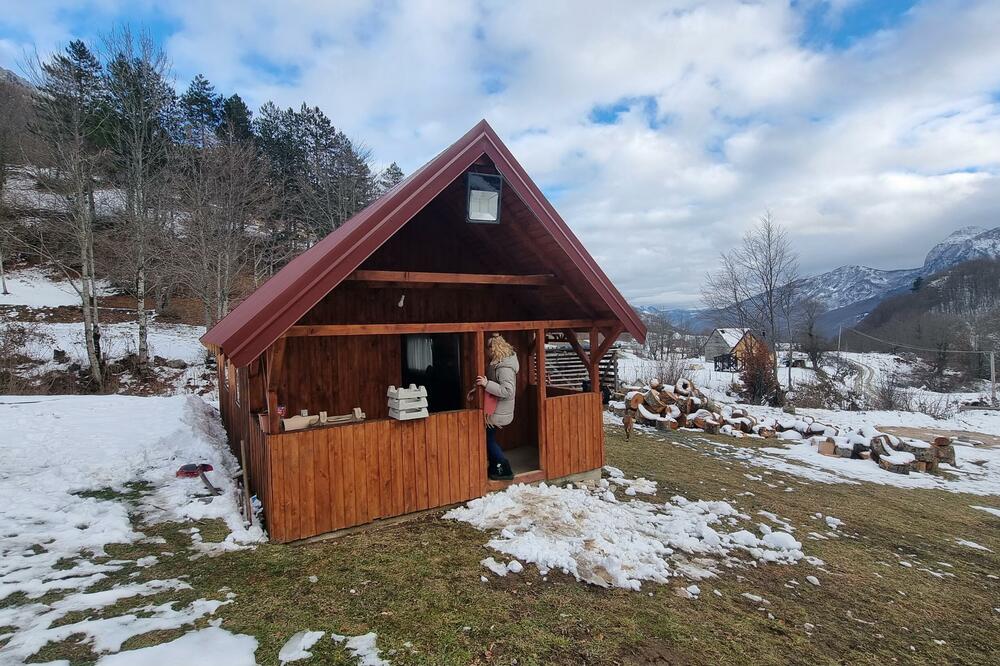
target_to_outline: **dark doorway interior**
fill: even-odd
[[[417,334],[401,336],[402,357],[402,386],[413,384],[426,386],[428,394],[428,408],[430,413],[462,409],[461,362],[461,346],[459,334]]]

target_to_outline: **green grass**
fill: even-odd
[[[677,597],[674,589],[689,584],[645,585],[640,593],[592,587],[555,572],[544,582],[531,565],[521,574],[479,583],[487,536],[470,527],[431,516],[310,545],[268,546],[189,561],[190,536],[178,531],[191,525],[160,525],[143,531],[166,538],[166,545],[134,544],[109,547],[109,556],[128,559],[171,551],[150,569],[127,568],[105,583],[186,576],[194,590],[123,602],[102,612],[88,612],[72,619],[120,614],[136,606],[176,599],[183,605],[198,597],[221,599],[229,587],[238,596],[217,613],[228,631],[253,634],[259,641],[258,664],[277,664],[277,652],[291,634],[306,629],[353,635],[376,630],[381,654],[395,664],[844,664],[993,664],[1000,627],[1000,581],[986,576],[1000,573],[1000,519],[967,506],[997,501],[936,491],[898,489],[874,485],[799,484],[800,479],[779,473],[764,476],[775,488],[743,476],[764,471],[718,455],[698,434],[637,434],[627,443],[613,430],[607,437],[607,463],[660,482],[659,501],[679,493],[691,499],[727,499],[748,515],[766,509],[793,523],[806,553],[826,560],[825,573],[805,563],[724,569],[718,578],[702,582],[700,600]],[[67,659],[83,664],[97,657],[73,639],[46,647],[35,660]],[[344,649],[323,638],[301,664],[353,664]],[[844,519],[843,538],[821,541],[805,539],[808,531],[826,532],[815,511]],[[190,628],[136,637],[124,646],[128,649],[173,639]],[[225,532],[219,524],[198,523],[206,542]],[[959,536],[993,548],[993,553],[969,549],[953,542]],[[771,601],[766,612],[739,595],[746,591]],[[919,567],[954,573],[956,578],[937,579]],[[822,580],[818,588],[805,583],[807,573]],[[915,564],[911,569],[898,564],[899,558]],[[793,577],[802,585],[785,587]]]

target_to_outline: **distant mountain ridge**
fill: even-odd
[[[954,231],[927,252],[923,265],[917,268],[888,270],[856,265],[845,265],[824,273],[802,279],[799,284],[800,297],[818,300],[828,309],[819,320],[821,331],[831,335],[841,326],[854,326],[887,297],[910,290],[917,278],[925,278],[933,274],[970,260],[1000,258],[1000,226],[990,229],[974,226],[968,226]],[[661,313],[679,327],[702,330],[713,326],[711,313],[704,310],[644,306],[641,311]]]
[[[33,88],[33,86],[26,80],[10,70],[0,67],[0,82],[18,85],[29,88]]]
[[[989,229],[971,226],[956,230],[929,251],[922,266],[911,269],[885,270],[862,266],[843,266],[815,276],[803,279],[800,284],[800,291],[804,297],[815,299],[824,304],[828,310],[835,310],[874,298],[880,300],[888,295],[911,287],[918,277],[926,277],[955,265],[972,259],[1000,257],[1000,227]]]

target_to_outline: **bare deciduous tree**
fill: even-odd
[[[745,234],[739,247],[721,255],[721,268],[707,277],[702,299],[708,307],[716,311],[729,324],[762,331],[775,348],[782,336],[781,331],[787,331],[796,299],[796,286],[798,279],[798,260],[785,231],[768,211],[760,219],[757,225]],[[775,353],[775,371],[778,358]]]
[[[51,193],[66,201],[66,211],[48,222],[42,221],[32,226],[27,241],[28,248],[41,256],[63,272],[81,299],[90,376],[99,390],[104,387],[104,377],[94,255],[95,221],[94,183],[104,156],[99,141],[105,126],[102,103],[103,92],[101,65],[82,41],[73,41],[65,50],[44,63],[36,58],[32,65],[32,77],[37,88],[34,131],[46,148],[48,162],[51,166],[51,177],[41,179]]]
[[[237,290],[238,282],[255,256],[254,247],[262,232],[256,225],[273,204],[273,194],[268,183],[268,167],[251,143],[227,143],[184,152],[175,167],[174,187],[181,210],[176,230],[182,241],[171,255],[171,263],[179,283],[202,301],[206,327],[211,327],[229,311],[231,297]]]
[[[109,135],[115,170],[124,194],[121,231],[126,243],[122,247],[133,271],[138,331],[138,366],[141,371],[148,365],[148,320],[147,297],[150,275],[158,256],[154,250],[156,237],[163,232],[163,189],[165,178],[175,95],[167,80],[170,68],[165,53],[148,34],[135,35],[126,27],[105,37],[107,65],[107,98],[113,120],[109,126]]]

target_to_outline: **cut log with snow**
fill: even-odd
[[[901,474],[909,474],[911,467],[915,460],[911,453],[901,451],[886,455],[881,456],[879,460],[879,465],[884,469],[891,472]]]

